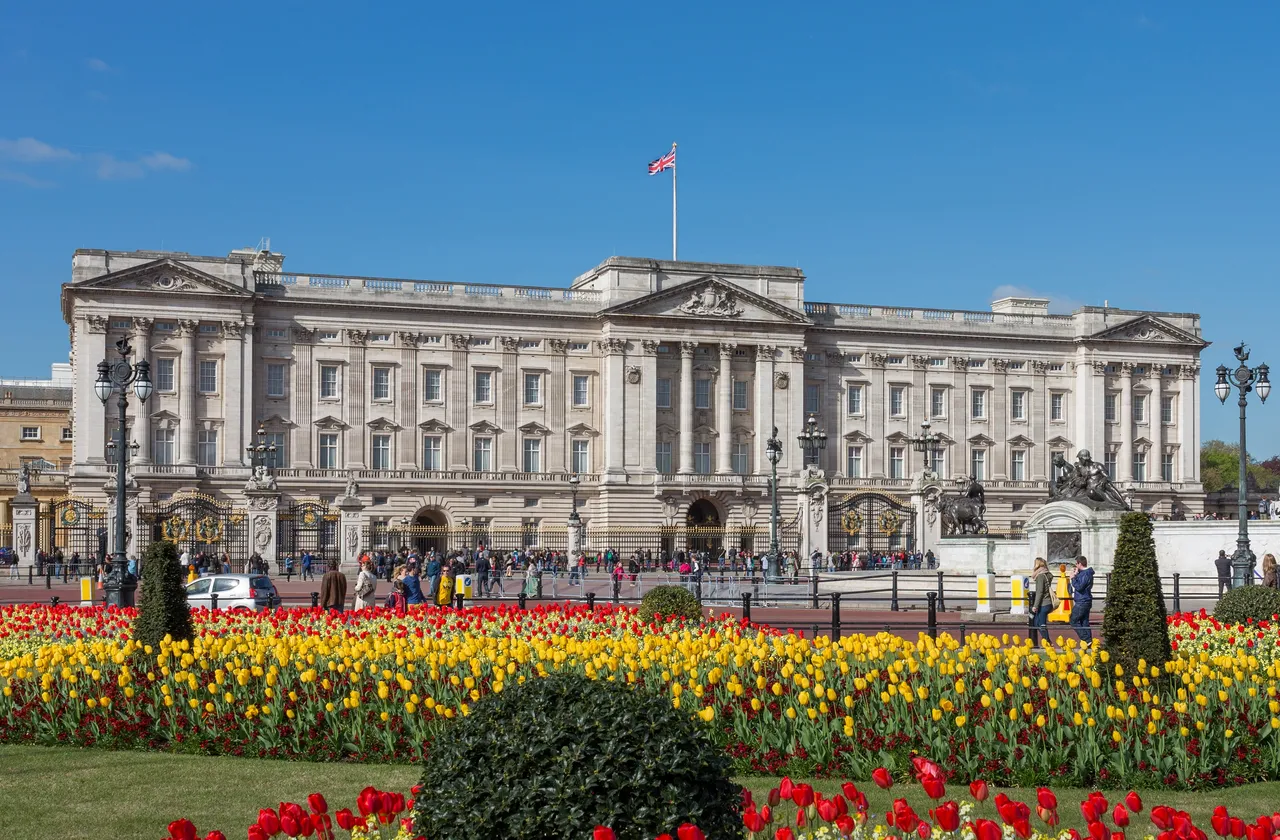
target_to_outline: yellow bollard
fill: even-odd
[[[1028,577],[1016,574],[1010,578],[1010,601],[1011,605],[1010,613],[1014,615],[1024,615],[1028,614],[1027,589]]]

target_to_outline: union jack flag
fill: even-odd
[[[670,151],[648,165],[648,174],[653,175],[658,174],[666,169],[675,167],[676,161],[676,148],[674,144]]]

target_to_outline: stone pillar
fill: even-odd
[[[39,547],[37,537],[38,503],[30,493],[18,493],[10,502],[13,525],[13,546],[17,553],[19,566],[31,566],[35,564],[35,556]]]
[[[418,438],[419,411],[423,401],[417,394],[416,386],[419,369],[417,361],[418,334],[413,332],[399,332],[398,337],[401,348],[401,364],[399,374],[398,398],[396,402],[396,421],[401,428],[397,433],[396,458],[397,469],[414,471],[418,462],[420,444]]]
[[[181,319],[178,323],[181,336],[181,354],[179,384],[179,436],[180,440],[178,463],[182,465],[195,465],[197,458],[197,446],[198,424],[196,418],[195,405],[197,386],[196,336],[198,329],[198,321]]]
[[[223,323],[223,342],[225,363],[224,380],[222,391],[223,432],[221,463],[232,466],[240,466],[244,464],[247,417],[251,420],[253,401],[252,378],[246,369],[245,338],[245,324],[240,321],[228,321]]]
[[[887,476],[888,447],[885,441],[885,420],[888,409],[888,396],[885,384],[885,373],[886,355],[878,353],[869,353],[866,358],[871,368],[870,384],[863,396],[863,407],[869,432],[872,442],[864,448],[864,475],[874,478],[883,478]]]
[[[135,398],[132,403],[136,412],[133,424],[133,440],[137,442],[139,447],[132,461],[141,465],[150,464],[151,458],[152,435],[150,421],[149,409],[146,403],[142,403]],[[135,361],[139,362],[149,359],[150,341],[150,332],[153,325],[153,318],[134,317],[132,321],[135,355]],[[153,383],[155,374],[153,369],[152,374]]]
[[[290,387],[294,425],[291,430],[287,456],[289,466],[304,467],[314,467],[313,448],[315,442],[313,424],[315,419],[313,411],[317,394],[313,383],[315,375],[312,343],[315,331],[301,327],[293,327],[294,363]]]
[[[343,457],[346,470],[367,468],[366,445],[368,430],[365,423],[369,395],[365,384],[367,379],[365,342],[368,338],[368,331],[349,329],[345,332],[350,343],[348,359],[347,381],[343,383],[345,392],[343,404],[349,426],[345,434]]]
[[[680,421],[679,460],[677,472],[681,474],[693,474],[693,435],[694,407],[693,358],[697,344],[693,342],[680,342],[681,372],[679,402]]]
[[[547,425],[553,432],[544,439],[548,450],[545,455],[548,470],[570,472],[572,467],[569,439],[565,430],[568,425],[566,417],[568,411],[566,389],[566,354],[568,342],[562,339],[547,339],[545,343],[548,356],[548,369],[545,398]],[[597,453],[591,452],[591,470],[593,471]]]
[[[340,519],[340,554],[343,571],[349,575],[358,573],[357,563],[361,546],[361,530],[364,523],[363,504],[358,497],[346,496],[337,503],[341,512]]]
[[[651,398],[637,397],[634,401],[638,407],[634,414],[638,419],[638,424],[633,433],[633,437],[638,443],[638,463],[641,471],[645,473],[656,473],[656,433],[657,419],[656,396],[658,340],[646,340],[641,342],[643,353],[639,367],[639,385],[641,394],[648,393]]]
[[[1133,365],[1127,361],[1120,364],[1121,386],[1121,400],[1119,422],[1120,443],[1117,459],[1117,480],[1123,482],[1133,482],[1133,451],[1134,429],[1132,406],[1132,385]]]
[[[604,469],[607,481],[609,476],[625,476],[625,458],[624,443],[628,430],[625,423],[625,340],[617,338],[606,338],[596,343],[605,356],[603,373],[604,397],[603,427],[605,442]]]
[[[90,315],[85,317],[83,331],[77,329],[75,339],[75,391],[73,395],[74,422],[76,431],[73,440],[74,462],[103,464],[105,460],[105,447],[107,430],[106,407],[93,390],[97,364],[106,358],[106,335],[108,320],[105,316]]]
[[[1199,481],[1199,455],[1198,432],[1196,425],[1197,410],[1196,403],[1199,387],[1199,367],[1192,365],[1181,365],[1179,369],[1178,416],[1179,469],[1176,477],[1179,482],[1189,483]]]
[[[774,423],[774,397],[775,379],[774,366],[776,347],[772,345],[756,345],[755,385],[756,389],[754,410],[756,451],[754,461],[754,472],[758,474],[768,474],[770,469],[766,451],[768,440],[771,436]]]
[[[812,574],[810,558],[815,550],[825,554],[827,550],[827,486],[819,480],[810,480],[797,495],[797,499],[800,515],[801,544],[800,549],[802,565],[807,574]]]
[[[258,553],[267,564],[269,569],[273,570],[277,569],[277,558],[278,510],[280,494],[274,491],[245,490],[245,494],[248,500],[250,553]]]
[[[1077,449],[1087,449],[1101,457],[1101,451],[1096,442],[1094,429],[1102,426],[1102,406],[1095,401],[1094,374],[1093,362],[1083,355],[1079,355],[1075,363],[1075,386],[1071,398],[1072,421],[1066,437],[1075,441]],[[1069,461],[1074,459],[1074,453],[1069,452],[1065,454]]]
[[[1010,471],[1010,448],[1007,442],[1009,435],[1009,411],[1008,370],[1009,360],[992,358],[991,365],[994,371],[994,386],[991,392],[991,403],[989,407],[989,420],[993,441],[988,467],[992,478],[999,479],[1008,478]]]
[[[733,473],[731,456],[732,448],[732,362],[737,345],[722,342],[719,346],[719,361],[716,404],[717,430],[717,459],[715,472],[722,474],[729,474]]]
[[[1162,363],[1151,361],[1148,365],[1151,382],[1151,390],[1148,397],[1147,416],[1152,444],[1148,460],[1148,481],[1163,481],[1161,470],[1164,453],[1162,415],[1163,387],[1162,378]]]
[[[451,368],[448,372],[448,398],[446,402],[448,414],[448,424],[453,428],[447,448],[448,469],[455,471],[470,471],[472,467],[471,460],[471,442],[468,425],[468,409],[470,394],[470,380],[471,374],[468,363],[469,335],[450,335],[449,339],[452,345]]]
[[[567,553],[571,559],[582,552],[583,544],[583,530],[581,520],[570,517],[567,523]]]
[[[523,471],[522,438],[518,431],[519,408],[523,403],[523,382],[520,377],[518,354],[520,339],[514,336],[504,336],[499,339],[501,349],[501,368],[493,374],[494,399],[496,408],[497,425],[504,431],[495,437],[493,458],[497,469],[505,473]],[[546,471],[549,466],[547,452],[543,450],[541,467]]]

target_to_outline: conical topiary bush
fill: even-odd
[[[1167,617],[1150,521],[1146,513],[1132,512],[1122,515],[1112,571],[1108,583],[1102,628],[1102,643],[1113,662],[1121,665],[1131,675],[1141,659],[1149,666],[1162,666],[1173,656],[1167,629]]]
[[[133,628],[133,637],[138,643],[158,648],[166,634],[175,640],[186,640],[193,637],[193,629],[176,545],[169,541],[163,540],[149,544],[143,561],[140,607]]]

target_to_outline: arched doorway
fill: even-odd
[[[406,542],[419,553],[423,554],[432,549],[442,553],[449,549],[449,531],[447,518],[442,511],[432,508],[422,508],[415,513],[409,525]]]
[[[723,519],[719,510],[713,502],[707,499],[700,499],[691,503],[686,514],[686,546],[688,551],[704,551],[715,557],[723,545]]]

